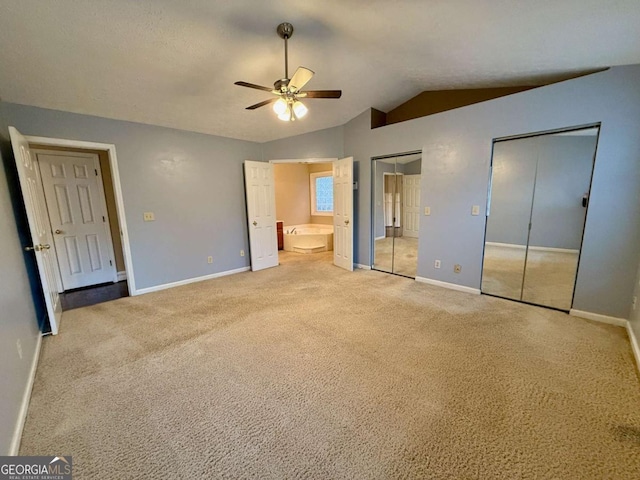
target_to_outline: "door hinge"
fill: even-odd
[[[98,177],[98,170],[96,169],[94,169],[96,177],[97,175]]]
[[[110,264],[110,266],[113,266],[112,260],[109,260]]]
[[[106,222],[105,216],[102,216],[103,220],[103,223]]]

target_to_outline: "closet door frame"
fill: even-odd
[[[601,128],[601,122],[587,124],[573,126],[550,130],[494,138],[492,142],[487,185],[487,200],[485,212],[485,226],[484,230],[482,262],[481,283],[484,276],[484,269],[486,249],[488,220],[491,210],[493,179],[493,170],[494,152],[496,143],[514,140],[537,137],[597,128],[596,141],[593,156],[589,186],[589,195],[587,201],[584,221],[582,227],[580,246],[577,262],[576,272],[572,291],[571,304],[572,309],[574,296],[580,269],[580,263],[582,252],[582,247],[584,240],[584,233],[588,219],[591,189],[592,191],[593,181]],[[518,302],[526,304],[564,312],[568,312],[569,310],[531,302],[522,299],[523,295],[522,290],[524,286],[526,274],[526,255],[520,298],[519,300],[485,292],[481,290],[481,294]],[[526,251],[528,253],[531,228],[528,229]],[[538,158],[536,161],[536,177],[537,171]],[[532,215],[530,214],[529,221],[531,224],[531,219]],[[535,196],[535,181],[534,183],[534,198]],[[534,199],[532,198],[532,212]]]
[[[382,192],[384,196],[384,179],[385,175],[392,175],[397,179],[398,174],[404,175],[404,172],[397,172],[397,159],[401,157],[416,155],[422,155],[422,150],[415,150],[398,153],[371,157],[371,164],[370,168],[371,176],[371,201],[370,206],[371,210],[370,243],[370,264],[372,269],[381,272],[407,278],[416,279],[413,277],[394,272],[395,248],[395,227],[394,227],[392,255],[391,271],[381,270],[375,267],[376,217],[376,201],[378,200],[375,195],[376,189],[376,160],[395,159],[393,172],[383,172],[383,187]],[[384,210],[384,197],[380,199],[382,203],[382,207]],[[404,221],[401,219],[401,228]],[[386,234],[386,225],[385,227],[385,236]]]

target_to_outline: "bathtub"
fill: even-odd
[[[329,251],[333,250],[333,225],[309,224],[303,224],[301,225],[293,225],[283,227],[284,241],[284,251],[302,253],[313,253]]]

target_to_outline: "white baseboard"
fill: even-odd
[[[631,345],[638,369],[640,372],[640,345],[636,336],[631,326],[631,322],[627,320],[627,326],[626,324],[627,331]]]
[[[609,324],[623,327],[627,327],[627,321],[626,319],[610,316],[589,312],[571,309],[569,313],[570,315],[586,319]]]
[[[20,443],[27,415],[36,373],[39,359],[42,341],[42,335],[39,334],[27,384],[25,390],[16,425],[8,454],[11,456],[17,456],[19,452]]]
[[[579,250],[575,249],[556,248],[550,247],[530,246],[529,249],[533,251],[551,252],[562,253],[579,254]]]
[[[480,295],[480,290],[473,288],[456,284],[445,282],[435,280],[424,277],[417,276],[415,279],[418,282],[424,283],[445,288],[472,294],[476,295]]]
[[[371,266],[367,265],[359,264],[354,264],[354,267],[360,269],[367,270],[371,270]]]
[[[192,278],[170,283],[155,286],[136,290],[134,295],[139,295],[176,287],[193,283],[217,278],[244,272],[249,271],[250,267],[249,266],[232,270],[220,272],[199,277]]]
[[[556,248],[550,247],[534,246],[530,246],[529,249],[533,251],[543,251],[561,253],[567,253],[578,254],[580,250],[574,249]],[[524,250],[526,247],[526,245],[513,244],[493,242],[486,242],[486,245],[497,247],[515,249]]]
[[[122,281],[127,280],[127,275],[126,271],[119,271],[121,272],[117,272],[117,280],[118,282]]]
[[[386,237],[386,235],[382,235],[384,236],[375,237],[375,239],[376,241],[385,239]]]

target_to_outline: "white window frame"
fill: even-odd
[[[310,193],[311,215],[314,216],[333,216],[333,206],[331,212],[318,212],[316,209],[316,179],[322,177],[333,177],[333,171],[327,171],[325,172],[318,172],[310,173],[309,177],[310,179]]]

